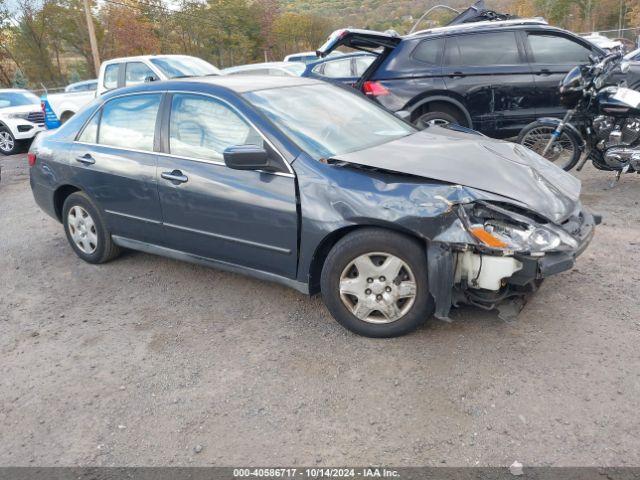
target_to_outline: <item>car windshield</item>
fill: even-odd
[[[29,92],[0,92],[0,108],[4,108],[21,106],[36,105],[40,105],[40,99],[35,95]]]
[[[245,97],[264,113],[271,121],[296,142],[299,146],[316,159],[326,159],[339,155],[361,150],[412,134],[416,129],[373,103],[341,88],[329,85],[322,84],[262,90],[245,93]]]
[[[161,70],[168,78],[187,77],[193,77],[215,75],[220,75],[221,73],[219,69],[205,61],[199,58],[186,56],[178,56],[176,57],[158,57],[150,59],[151,63]]]

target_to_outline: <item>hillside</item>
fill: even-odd
[[[448,2],[442,2],[442,0],[398,0],[394,1],[382,0],[280,0],[282,10],[299,13],[311,13],[328,19],[337,27],[350,26],[362,28],[384,29],[393,28],[402,33],[410,28],[416,20],[429,8],[435,5],[445,3],[456,9],[461,10],[472,4],[472,0],[455,0]],[[509,11],[509,5],[516,3],[508,0],[487,1],[487,7],[500,10]],[[446,20],[454,14],[441,9],[429,15],[430,20]],[[429,24],[420,24],[426,26]]]

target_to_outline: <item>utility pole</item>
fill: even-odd
[[[87,24],[90,42],[94,65],[95,72],[96,78],[99,74],[100,66],[100,62],[95,31],[89,6],[88,0],[83,0],[83,2]]]

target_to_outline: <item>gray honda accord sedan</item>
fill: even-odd
[[[82,110],[58,130],[39,135],[29,153],[31,189],[40,208],[62,223],[71,247],[84,262],[101,263],[114,259],[123,247],[238,272],[281,283],[308,294],[320,292],[334,319],[350,330],[370,337],[389,337],[408,333],[433,315],[446,319],[452,306],[466,302],[486,309],[497,308],[501,315],[517,312],[545,277],[569,269],[591,240],[597,219],[580,205],[580,181],[520,145],[489,139],[467,129],[431,127],[422,132],[361,96],[319,81],[290,77],[236,76],[156,82],[107,93]]]

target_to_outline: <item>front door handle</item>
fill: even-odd
[[[75,160],[80,163],[84,164],[85,165],[90,165],[95,164],[95,160],[92,156],[91,154],[87,153],[81,156],[77,156]]]
[[[168,180],[177,184],[185,183],[188,181],[188,177],[179,170],[174,170],[170,172],[162,172],[161,175],[162,178]]]

